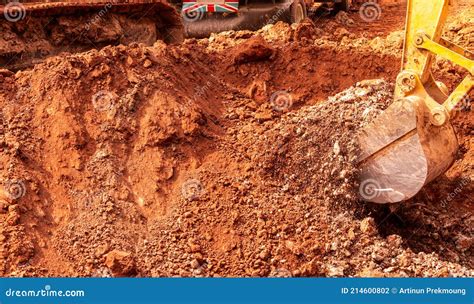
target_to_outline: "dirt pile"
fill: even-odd
[[[299,25],[289,25],[283,22],[278,22],[274,24],[270,24],[255,32],[247,31],[230,31],[211,35],[210,39],[204,39],[199,42],[208,46],[209,51],[220,51],[241,44],[254,35],[262,36],[268,43],[281,43],[305,40],[314,45],[329,47],[333,49],[357,49],[357,50],[401,57],[403,48],[404,33],[403,26],[403,18],[393,20],[385,18],[381,20],[372,20],[368,21],[361,19],[360,12],[352,13],[340,12],[333,18],[325,18],[318,16],[312,21],[308,20]],[[449,18],[443,36],[453,42],[471,50],[473,42],[473,25],[474,15],[470,10],[466,9]],[[395,15],[405,14],[403,4],[394,6],[383,6],[384,14]],[[373,27],[381,31],[374,34]],[[317,23],[317,27],[313,24]]]
[[[2,262],[4,275],[70,275],[103,276],[136,274],[142,276],[349,276],[418,276],[471,275],[469,270],[456,264],[442,261],[435,255],[417,254],[403,247],[401,236],[383,237],[377,229],[377,223],[357,201],[351,136],[358,126],[367,122],[389,103],[393,88],[382,81],[364,82],[318,105],[285,114],[293,108],[293,94],[283,91],[255,108],[255,101],[243,96],[236,90],[225,107],[218,97],[223,88],[214,82],[201,96],[185,83],[208,83],[202,77],[216,72],[204,69],[202,53],[157,44],[153,47],[109,48],[63,59],[54,58],[32,71],[5,78],[2,93],[5,117],[2,162],[5,168],[3,180],[14,181],[25,188],[18,198],[4,198],[2,233],[5,248]],[[184,80],[181,70],[184,66],[188,72]]]
[[[260,36],[255,36],[250,39],[244,43],[240,45],[239,49],[235,49],[236,53],[232,54],[232,62],[235,64],[243,64],[252,62],[265,61],[269,59],[274,53],[274,51],[270,45]]]
[[[99,235],[101,239],[119,243],[127,247],[140,230],[128,225],[135,222],[138,228],[145,219],[142,213],[158,216],[167,210],[166,204],[160,204],[167,191],[166,183],[176,178],[177,166],[195,166],[194,155],[199,154],[199,145],[203,145],[214,132],[213,117],[218,115],[219,101],[205,91],[196,101],[197,94],[189,83],[206,83],[206,67],[195,63],[190,53],[180,53],[179,49],[168,50],[164,44],[158,43],[154,48],[132,47],[111,47],[77,56],[51,59],[31,72],[20,72],[13,76],[2,79],[2,157],[3,181],[15,181],[24,190],[21,196],[4,200],[2,208],[6,220],[2,222],[2,234],[5,239],[2,264],[3,271],[9,271],[5,266],[28,262],[33,256],[33,247],[47,249],[54,244],[41,242],[34,244],[22,237],[27,229],[30,236],[39,233],[44,238],[58,228],[63,231],[56,235],[59,249],[66,258],[83,258],[77,254],[85,252],[77,247],[85,244],[76,241]],[[189,73],[183,79],[183,72],[176,70],[179,61]],[[10,224],[17,225],[21,214],[24,224],[21,229],[13,229]],[[110,221],[115,222],[116,229],[111,229]],[[175,145],[181,142],[185,143],[181,149]],[[216,91],[221,89],[219,85],[213,84]]]
[[[391,102],[392,87],[380,80],[360,83],[323,103],[281,116],[277,115],[291,106],[291,95],[281,93],[280,102],[274,102],[271,106],[277,114],[274,119],[262,120],[258,112],[250,122],[240,122],[227,133],[233,135],[225,145],[225,152],[217,154],[220,164],[201,168],[198,178],[205,190],[199,200],[191,203],[195,208],[192,216],[177,218],[184,235],[193,234],[201,248],[200,253],[209,255],[204,268],[199,268],[199,274],[206,269],[205,275],[219,273],[243,275],[342,276],[423,276],[469,275],[471,271],[452,263],[446,263],[434,254],[415,253],[403,247],[404,240],[398,235],[386,235],[377,229],[386,219],[379,218],[377,222],[370,215],[384,212],[376,208],[360,204],[356,198],[358,190],[354,181],[356,171],[351,163],[354,156],[351,142],[354,130],[368,122]],[[217,224],[220,230],[227,231],[225,238],[212,228]],[[189,202],[182,205],[183,215],[188,207]],[[211,259],[220,250],[217,260]]]

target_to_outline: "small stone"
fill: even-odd
[[[204,262],[204,258],[202,254],[200,253],[197,253],[193,254],[193,257],[200,263]]]
[[[349,240],[354,240],[356,236],[353,229],[351,228],[348,233],[348,236]]]
[[[5,77],[10,77],[14,75],[15,74],[11,71],[7,69],[0,68],[0,75],[4,76]]]
[[[382,248],[378,248],[373,252],[372,252],[371,256],[374,261],[374,262],[379,263],[383,262],[385,258],[388,254],[387,250],[386,250]]]
[[[8,209],[9,204],[8,201],[4,200],[1,200],[0,198],[0,214],[6,213]]]
[[[254,115],[255,119],[256,119],[263,122],[263,121],[267,121],[272,119],[272,113],[270,112],[259,112]]]
[[[191,243],[189,246],[189,252],[192,253],[196,253],[201,251],[201,247],[197,244]]]
[[[357,88],[355,91],[355,95],[358,97],[363,97],[369,94],[369,90],[364,88]]]
[[[336,22],[346,26],[351,26],[355,24],[355,20],[351,19],[348,13],[342,10],[338,12],[335,18]]]
[[[127,65],[132,66],[134,63],[134,59],[130,56],[128,56],[126,61]]]
[[[143,64],[144,67],[147,68],[151,66],[152,66],[152,61],[148,59],[146,59]]]
[[[334,36],[340,38],[347,36],[351,35],[350,34],[350,33],[347,29],[340,27],[341,28],[337,28],[334,32]]]
[[[115,276],[128,276],[132,275],[136,273],[135,261],[131,253],[126,252],[118,250],[113,250],[106,255],[106,259],[105,264]]]
[[[364,219],[363,219],[360,224],[360,230],[364,233],[370,235],[375,235],[377,231],[376,224],[375,226],[375,221],[372,217],[368,217]]]
[[[456,241],[456,248],[462,252],[464,252],[468,250],[473,246],[474,242],[474,238],[465,236],[466,235],[462,235],[458,237]]]
[[[261,251],[258,257],[263,260],[267,260],[270,256],[270,252],[269,251],[265,249],[264,251],[263,249],[262,253]]]
[[[340,154],[341,150],[340,146],[338,141],[336,141],[333,148],[333,152],[335,156],[338,156]]]
[[[398,248],[402,245],[403,240],[402,240],[401,236],[397,235],[389,235],[387,238],[387,242],[391,247]]]
[[[317,36],[316,27],[313,21],[312,20],[307,18],[301,22],[297,25],[294,31],[294,40],[298,41],[309,40],[310,40]]]
[[[95,256],[99,258],[106,254],[109,250],[109,245],[107,244],[103,244],[98,246],[95,251]]]
[[[407,267],[411,265],[412,263],[412,259],[410,255],[407,253],[405,252],[403,253],[397,257],[398,261],[398,264],[402,267]]]
[[[263,37],[258,35],[249,39],[245,42],[241,44],[237,47],[231,50],[232,57],[232,61],[236,64],[243,64],[251,62],[267,60],[273,55],[274,49],[267,43]]]
[[[327,271],[327,275],[330,277],[343,277],[344,275],[344,268],[340,266],[337,266],[329,265]]]
[[[190,264],[193,269],[195,269],[199,268],[200,264],[198,260],[197,259],[193,259]]]
[[[383,270],[384,273],[391,273],[395,271],[396,269],[396,267],[391,266],[393,267],[389,267]]]
[[[20,220],[20,214],[19,210],[18,205],[10,205],[8,209],[8,215],[6,221],[9,226],[14,226],[19,224]]]
[[[436,274],[436,277],[440,277],[438,278],[444,277],[442,278],[447,277],[449,277],[449,269],[445,266],[440,269],[439,270]]]
[[[292,273],[286,269],[280,268],[276,268],[278,269],[274,269],[269,273],[269,277],[280,278],[287,278],[292,277]]]

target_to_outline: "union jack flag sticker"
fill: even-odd
[[[224,13],[237,13],[239,9],[239,2],[235,0],[229,0],[231,1],[223,0],[183,0],[183,4],[182,13],[185,14],[213,12]]]

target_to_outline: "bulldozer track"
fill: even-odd
[[[0,27],[4,36],[8,38],[10,45],[0,49],[0,67],[14,69],[22,69],[32,65],[38,60],[54,55],[66,50],[74,52],[87,50],[121,43],[127,44],[131,41],[141,42],[150,45],[157,40],[161,40],[167,43],[181,42],[183,38],[183,27],[180,14],[167,0],[119,0],[57,1],[53,0],[39,1],[10,1],[0,0]],[[115,23],[110,25],[111,31],[115,33],[108,36],[102,32],[98,34],[92,28],[97,27],[100,19],[105,23],[121,19],[121,24]],[[40,31],[43,50],[39,53],[33,45],[36,41],[30,41],[29,37],[37,36]],[[133,27],[144,26],[141,30]],[[153,37],[146,33],[155,33]],[[30,29],[25,32],[21,29]]]
[[[110,9],[115,12],[127,12],[142,8],[145,6],[158,6],[160,10],[174,11],[174,8],[165,0],[132,0],[118,1],[114,0],[108,1],[99,1],[95,0],[89,1],[62,1],[48,0],[47,2],[29,1],[0,1],[0,12],[2,17],[5,18],[10,11],[15,10],[19,11],[23,14],[43,15],[58,14],[63,14],[74,13],[78,11],[84,11],[95,10],[102,7],[110,6]]]

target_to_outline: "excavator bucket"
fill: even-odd
[[[470,52],[443,39],[441,35],[447,15],[449,0],[432,1],[428,7],[425,0],[408,0],[407,17],[402,71],[397,78],[394,103],[372,123],[364,128],[358,135],[359,151],[358,163],[360,168],[360,196],[363,200],[382,204],[400,202],[412,198],[427,184],[448,170],[453,163],[458,149],[457,139],[450,120],[457,106],[474,87],[474,66]],[[446,87],[433,79],[431,68],[434,54],[465,68],[470,73],[449,96]]]
[[[447,170],[453,163],[458,147],[457,139],[451,124],[447,123],[440,127],[433,126],[429,120],[430,112],[423,100],[416,98],[406,98],[395,102],[373,122],[361,131],[359,135],[360,150],[359,159],[361,171],[360,178],[360,197],[365,200],[377,203],[392,203],[404,201],[413,197],[420,191],[422,187]]]

